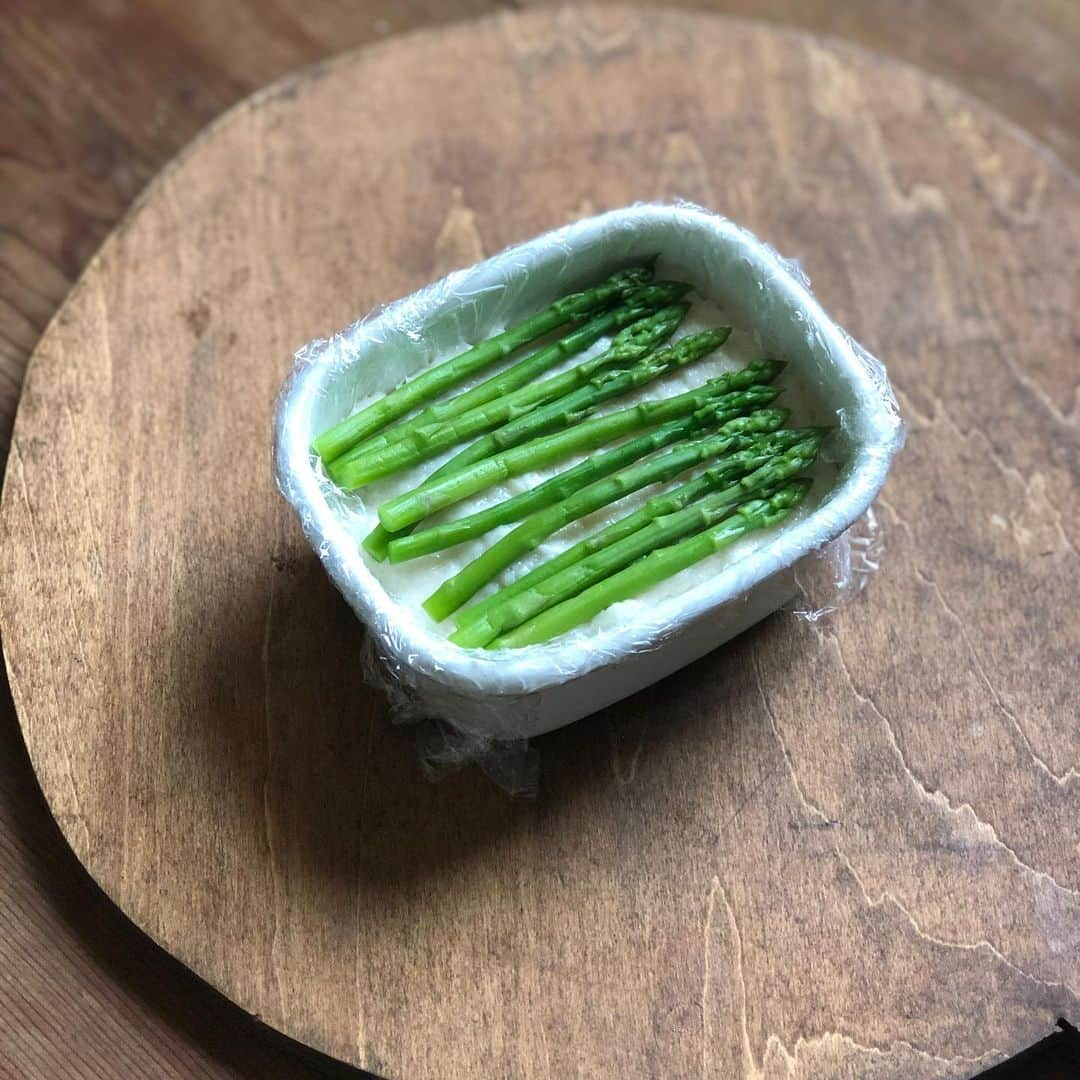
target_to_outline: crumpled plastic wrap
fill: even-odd
[[[904,428],[883,367],[831,320],[814,300],[801,269],[728,220],[697,206],[678,204],[642,204],[579,221],[506,251],[371,313],[344,331],[301,348],[277,403],[274,441],[276,478],[327,571],[369,631],[366,664],[371,681],[385,692],[396,720],[428,722],[422,756],[432,774],[476,760],[505,788],[528,791],[536,764],[526,740],[579,718],[679,669],[785,604],[815,621],[854,597],[876,567],[876,542],[867,531],[865,516],[903,440]],[[373,516],[372,494],[339,492],[309,450],[313,438],[369,398],[577,289],[659,251],[658,276],[690,280],[698,295],[720,302],[734,325],[753,332],[763,352],[789,361],[783,382],[794,376],[819,416],[835,417],[840,429],[829,441],[829,453],[839,459],[836,480],[814,505],[688,586],[620,605],[619,615],[549,643],[506,651],[464,650],[452,644],[417,605],[395,600],[385,565],[373,562],[359,547]],[[800,583],[812,580],[815,595],[805,596]]]

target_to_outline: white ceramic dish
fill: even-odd
[[[819,307],[798,270],[737,225],[703,210],[683,205],[641,205],[577,222],[506,251],[374,313],[342,333],[304,348],[280,396],[275,421],[275,465],[279,486],[297,512],[309,540],[341,592],[372,633],[383,671],[416,714],[440,717],[475,735],[499,738],[528,737],[572,722],[671,673],[715,648],[787,602],[794,594],[799,565],[861,517],[880,488],[902,439],[902,426],[882,366],[857,346]],[[656,603],[637,604],[630,618],[566,641],[503,652],[465,651],[447,641],[416,606],[397,603],[357,543],[347,503],[323,475],[309,448],[314,437],[344,416],[364,397],[387,390],[465,342],[478,340],[563,294],[659,251],[663,271],[691,281],[699,294],[721,303],[735,325],[754,332],[766,352],[787,360],[803,391],[840,422],[844,462],[834,485],[813,511],[778,529],[768,542]]]

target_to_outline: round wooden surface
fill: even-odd
[[[130,918],[206,979],[273,1027],[387,1076],[962,1077],[1043,1035],[1061,1012],[1076,1017],[1080,992],[1080,725],[1077,721],[1077,261],[1080,254],[1080,195],[1075,177],[1001,119],[911,68],[803,35],[705,16],[607,9],[513,14],[403,39],[297,74],[231,111],[160,176],[94,261],[39,344],[26,382],[4,489],[2,607],[5,655],[25,738],[51,807],[79,858]],[[826,307],[888,364],[911,430],[878,509],[887,540],[882,572],[852,607],[813,627],[779,615],[667,682],[540,742],[544,784],[536,802],[512,801],[474,772],[432,786],[419,775],[411,744],[359,678],[360,628],[324,576],[269,475],[270,408],[294,348],[452,268],[592,210],[677,195],[727,213],[803,263]]]

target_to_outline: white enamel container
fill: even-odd
[[[800,566],[862,516],[881,487],[904,431],[882,368],[820,309],[799,271],[745,230],[702,209],[681,205],[639,205],[577,222],[512,248],[380,310],[327,341],[314,342],[302,351],[279,399],[274,433],[277,480],[332,579],[373,636],[381,673],[412,714],[441,718],[473,734],[498,738],[528,737],[568,724],[681,668],[736,635],[793,598]],[[412,373],[547,305],[554,298],[659,252],[658,275],[691,281],[699,295],[717,303],[735,327],[751,332],[764,353],[789,361],[787,373],[819,417],[832,417],[840,426],[841,466],[812,508],[777,529],[765,542],[679,578],[677,587],[624,604],[616,618],[548,645],[496,652],[460,649],[414,604],[399,601],[385,568],[371,560],[358,545],[357,502],[329,484],[309,449],[313,439],[372,394],[386,392]]]

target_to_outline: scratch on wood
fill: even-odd
[[[768,783],[776,778],[779,772],[783,771],[783,764],[765,771],[761,778],[738,804],[716,832],[714,841],[724,834],[738,819],[741,815],[756,799]]]
[[[622,720],[609,720],[609,733],[611,741],[611,759],[614,779],[621,785],[625,786],[633,782],[636,775],[649,724],[649,716],[644,714],[636,724],[637,730],[633,745],[633,749],[624,767],[621,749],[621,734],[628,726],[627,722]]]

